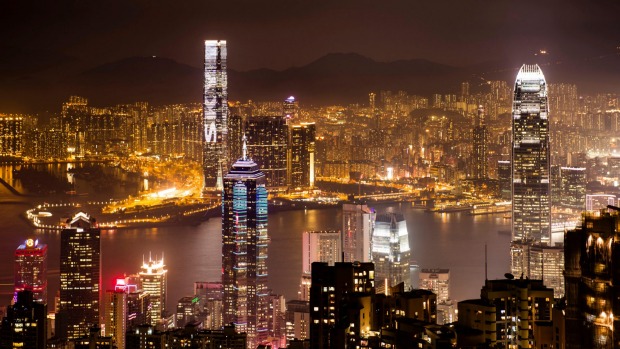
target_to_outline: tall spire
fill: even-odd
[[[246,161],[247,159],[247,138],[245,134],[244,134],[242,139],[243,143],[242,150],[242,160]]]

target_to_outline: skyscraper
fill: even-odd
[[[374,230],[372,236],[372,259],[375,264],[376,279],[379,283],[376,288],[385,287],[384,280],[387,280],[387,287],[392,287],[402,282],[405,284],[405,289],[410,288],[410,271],[409,267],[411,254],[409,244],[408,234],[405,220],[402,214],[389,213],[377,215]]]
[[[289,96],[283,103],[283,114],[286,119],[294,119],[297,117],[298,107],[298,103],[295,98],[294,96]]]
[[[224,179],[224,188],[222,198],[222,271],[224,324],[233,323],[238,332],[247,332],[249,347],[253,348],[268,338],[268,329],[267,252],[268,241],[267,222],[267,193],[265,176],[254,161],[247,157],[247,149],[244,138],[242,157],[234,163]]]
[[[151,323],[154,327],[162,318],[162,315],[165,310],[167,290],[167,270],[165,269],[164,258],[153,260],[149,255],[149,260],[144,262],[139,273],[140,282],[143,291],[149,294],[151,305]]]
[[[473,134],[472,175],[473,179],[483,179],[488,177],[487,153],[488,139],[488,131],[485,122],[484,107],[480,104],[473,129]]]
[[[512,202],[513,206],[512,223],[512,241],[521,244],[532,244],[549,243],[551,230],[550,175],[549,126],[547,99],[547,88],[544,76],[538,65],[523,65],[517,75],[514,92],[512,130],[513,135],[512,148]],[[512,252],[512,273],[518,275],[530,276],[530,267],[526,258],[527,254],[519,247],[513,247]],[[515,259],[515,254],[522,257]]]
[[[118,349],[125,349],[127,325],[127,290],[124,279],[118,279],[116,284],[114,290],[107,290],[105,296],[104,311],[105,335],[112,337],[113,341]]]
[[[33,292],[33,300],[42,303],[47,303],[47,245],[43,244],[39,244],[38,240],[34,239],[27,239],[24,244],[20,245],[15,252],[15,271],[14,296],[16,301],[18,291],[29,290]]]
[[[247,136],[247,144],[248,152],[252,159],[258,164],[265,176],[266,180],[266,184],[270,191],[275,190],[285,191],[287,187],[287,160],[288,138],[288,127],[286,118],[282,116],[258,116],[248,118],[245,124],[245,132]]]
[[[303,123],[299,125],[293,125],[291,129],[291,187],[313,187],[315,179],[315,148],[316,128],[314,123]]]
[[[343,208],[342,248],[344,256],[344,262],[370,262],[371,258],[371,242],[372,232],[376,215],[373,208],[369,208],[366,204],[356,203],[344,203]]]
[[[227,144],[227,116],[228,112],[227,89],[227,53],[226,40],[205,40],[203,114],[204,138],[203,161],[205,191],[221,191],[222,184],[223,169],[227,168],[228,161],[227,156],[228,149]]]
[[[4,115],[0,115],[0,156],[22,156],[24,151],[23,147],[24,139],[24,118],[20,116]]]
[[[73,218],[68,221],[68,227],[62,230],[61,234],[60,269],[60,302],[56,322],[56,333],[58,337],[72,339],[88,335],[91,327],[99,324],[99,304],[101,277],[100,260],[100,230],[94,218],[83,212],[79,212]]]

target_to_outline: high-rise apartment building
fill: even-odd
[[[111,336],[113,342],[118,349],[126,349],[127,315],[127,291],[124,279],[119,279],[116,284],[114,290],[107,290],[105,294],[104,307],[104,312],[105,336]]]
[[[373,209],[362,203],[345,203],[342,208],[343,214],[342,243],[342,248],[344,255],[344,262],[370,262],[371,258],[371,244],[372,232],[374,225],[376,214]]]
[[[220,191],[222,187],[223,171],[228,167],[227,124],[228,109],[227,86],[227,51],[226,40],[205,40],[204,74],[203,116],[204,137],[203,162],[205,191]]]
[[[60,119],[60,128],[63,134],[63,148],[68,150],[69,156],[83,156],[85,152],[85,136],[86,124],[90,114],[90,110],[88,106],[88,100],[85,98],[77,96],[71,96],[68,102],[63,103]]]
[[[267,279],[268,233],[267,228],[268,208],[266,180],[258,165],[247,156],[247,148],[244,141],[242,157],[234,163],[224,179],[224,188],[222,198],[222,252],[223,316],[225,324],[233,323],[239,333],[244,332],[248,333],[248,345],[253,348],[259,343],[264,342],[268,335],[268,302]]]
[[[46,349],[46,335],[47,322],[46,305],[33,299],[33,293],[28,290],[18,292],[15,304],[11,305],[7,309],[6,315],[2,320],[0,324],[0,348],[21,349]]]
[[[287,163],[288,137],[288,127],[286,117],[282,116],[258,116],[248,118],[245,123],[245,132],[247,139],[247,147],[249,156],[258,164],[261,170],[265,175],[267,188],[271,191],[284,191],[287,187]]]
[[[79,212],[68,221],[67,227],[61,231],[60,270],[60,300],[58,312],[56,316],[56,333],[58,337],[72,339],[88,335],[91,327],[99,324],[99,303],[101,279],[100,230],[94,218],[83,212]]]
[[[488,152],[487,150],[489,138],[488,131],[485,122],[484,107],[480,104],[475,120],[472,134],[473,142],[472,167],[472,178],[477,179],[484,179],[488,177]]]
[[[549,130],[549,126],[547,98],[547,85],[543,74],[538,65],[523,65],[517,75],[514,92],[512,120],[512,203],[513,207],[512,220],[512,241],[521,244],[528,244],[549,243],[551,236],[551,204]],[[525,259],[526,255],[519,247],[511,248],[513,256],[512,272],[516,275],[523,273],[526,277],[530,276],[530,266]],[[520,260],[514,255],[521,255]]]
[[[303,124],[291,126],[291,171],[290,175],[291,181],[292,188],[301,187],[313,187],[315,180],[315,150],[316,128],[315,123],[301,123]]]
[[[24,149],[24,119],[22,116],[0,115],[0,156],[22,156]]]
[[[566,348],[620,348],[620,339],[615,333],[615,329],[620,327],[620,318],[615,314],[620,314],[620,302],[618,296],[620,289],[618,278],[617,268],[620,263],[620,217],[618,208],[614,208],[609,212],[604,211],[587,213],[584,217],[581,226],[565,234],[565,269],[566,291]]]
[[[42,303],[47,303],[47,245],[39,243],[37,239],[28,239],[15,250],[15,264],[14,299],[16,300],[17,293],[24,290],[30,290],[33,294],[33,300]]]
[[[458,303],[459,325],[465,328],[478,330],[484,337],[484,341],[489,347],[498,348],[551,348],[555,342],[552,318],[552,310],[554,299],[553,289],[546,287],[541,280],[511,278],[499,280],[486,280],[481,292],[481,298],[463,301]]]
[[[403,281],[405,289],[409,289],[410,285],[410,267],[409,269],[411,255],[406,222],[402,214],[389,213],[376,215],[375,225],[372,237],[372,260],[375,265],[375,279],[378,283],[377,288],[393,287]]]
[[[141,287],[143,291],[149,294],[151,307],[150,311],[151,325],[156,326],[162,319],[162,317],[165,310],[167,293],[167,269],[165,269],[164,258],[158,259],[157,258],[153,259],[149,255],[149,260],[143,262],[139,276]]]

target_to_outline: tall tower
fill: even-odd
[[[204,138],[203,163],[205,191],[221,191],[222,187],[223,168],[227,168],[228,160],[227,154],[228,150],[227,143],[227,116],[228,112],[226,59],[227,55],[226,41],[220,40],[205,40],[204,78],[203,111]]]
[[[316,128],[314,123],[303,123],[299,125],[293,125],[291,129],[291,183],[292,187],[313,187],[315,179],[315,142]]]
[[[342,257],[342,240],[340,231],[330,230],[332,231],[304,231],[302,237],[302,274],[299,295],[300,300],[309,301],[311,281],[311,265],[315,262],[324,262],[331,266],[340,261]]]
[[[512,219],[512,272],[517,276],[522,274],[526,276],[530,276],[529,256],[528,247],[534,244],[549,243],[551,230],[550,174],[549,125],[548,117],[547,88],[544,76],[538,65],[523,65],[517,75],[514,92],[512,130],[512,202],[513,206]]]
[[[167,289],[167,270],[165,269],[164,258],[153,260],[150,255],[148,262],[143,262],[139,275],[140,281],[143,291],[149,294],[151,305],[151,323],[154,327],[162,318],[162,314],[165,310]]]
[[[254,161],[247,157],[247,147],[244,140],[242,157],[235,162],[224,179],[224,187],[222,199],[222,271],[224,324],[233,323],[238,333],[246,332],[248,336],[248,347],[253,348],[268,338],[268,332],[267,249],[268,245],[267,216],[267,193],[265,176]]]
[[[80,211],[73,218],[68,221],[68,227],[61,232],[60,273],[60,303],[56,320],[56,332],[58,337],[71,339],[88,335],[91,327],[99,324],[99,304],[101,277],[100,258],[100,232],[95,219]]]
[[[488,137],[488,132],[484,118],[484,107],[480,104],[475,121],[473,132],[473,152],[472,156],[473,168],[472,174],[474,179],[483,179],[488,177],[487,153]]]
[[[17,293],[24,290],[28,290],[32,291],[34,301],[42,303],[47,303],[47,245],[43,244],[39,244],[38,240],[32,239],[27,239],[26,242],[18,247],[15,252],[15,269],[14,298],[16,301]]]
[[[127,287],[125,283],[125,279],[118,279],[114,290],[107,290],[105,294],[105,302],[104,307],[105,311],[104,318],[106,336],[112,336],[115,344],[118,349],[125,349],[126,345],[127,317]]]
[[[376,217],[375,226],[372,236],[372,258],[375,265],[376,279],[379,284],[377,288],[386,286],[383,284],[386,279],[389,287],[395,286],[403,281],[405,285],[405,289],[409,289],[410,283],[410,272],[409,267],[411,254],[409,244],[408,233],[404,216],[401,214],[387,213],[389,214],[381,214]]]

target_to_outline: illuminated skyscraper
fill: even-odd
[[[410,283],[410,271],[409,266],[411,254],[409,244],[408,233],[405,219],[402,214],[389,213],[377,215],[374,230],[372,236],[372,260],[375,265],[376,279],[378,283],[377,288],[381,287],[385,287],[384,280],[387,280],[387,286],[392,287],[404,281],[405,289],[409,289]]]
[[[247,144],[248,152],[252,159],[258,164],[266,179],[266,184],[270,191],[274,191],[279,190],[284,191],[287,187],[287,160],[288,138],[288,128],[286,118],[281,116],[260,116],[248,118],[245,124],[245,133],[247,136]]]
[[[294,96],[289,96],[283,103],[283,114],[287,120],[290,119],[294,119],[297,117],[298,107],[298,102],[296,101]]]
[[[139,275],[141,286],[143,291],[149,294],[151,305],[151,323],[154,327],[162,318],[162,315],[165,309],[166,304],[167,286],[167,270],[165,269],[164,258],[152,260],[150,255],[148,262],[143,262]]]
[[[100,258],[100,232],[95,219],[83,212],[79,212],[73,218],[68,221],[68,227],[62,230],[61,234],[60,265],[60,302],[58,312],[56,316],[56,333],[58,337],[71,339],[88,335],[91,327],[99,324],[99,304],[101,277]]]
[[[484,179],[488,177],[487,153],[488,139],[488,131],[485,122],[484,109],[482,105],[480,105],[475,120],[473,131],[473,136],[472,173],[472,177],[475,179]]]
[[[376,214],[373,209],[364,204],[358,203],[345,203],[342,208],[343,212],[342,246],[344,257],[344,262],[370,262],[371,258],[371,243],[372,231],[374,226]]]
[[[222,252],[223,316],[225,324],[233,323],[239,333],[246,332],[248,336],[248,344],[250,348],[255,348],[257,344],[267,340],[268,330],[267,250],[268,244],[267,217],[267,193],[265,177],[256,163],[247,157],[247,148],[244,144],[241,158],[234,163],[224,179],[224,188],[222,198]]]
[[[549,243],[551,230],[550,187],[550,169],[549,128],[547,98],[547,88],[544,76],[538,65],[523,65],[517,75],[514,93],[512,131],[513,135],[512,148],[512,202],[513,206],[512,223],[512,241],[520,245],[529,244]],[[519,246],[512,249],[512,270],[515,275],[530,276],[530,267],[526,255]],[[515,254],[522,257],[515,259]]]
[[[20,116],[8,116],[0,115],[0,156],[22,156],[24,149],[23,145],[24,137],[24,132],[23,128],[24,122],[24,118]]]
[[[29,290],[33,292],[33,300],[42,303],[47,303],[47,245],[38,243],[38,240],[32,239],[28,239],[25,243],[19,246],[15,252],[15,282],[14,286],[15,291],[14,296],[16,298],[18,292],[25,290]]]
[[[565,167],[561,167],[560,171],[561,179],[561,187],[562,189],[560,203],[563,207],[572,209],[578,212],[582,212],[585,208],[586,200],[586,177],[585,168]]]
[[[223,169],[227,168],[228,160],[227,154],[228,150],[227,143],[227,116],[228,112],[227,89],[227,51],[226,40],[205,40],[203,113],[204,137],[203,162],[205,191],[221,191],[222,185]]]
[[[508,161],[501,160],[497,162],[497,174],[499,185],[499,196],[503,199],[507,200],[511,200],[512,195],[511,174],[511,163],[512,162]]]
[[[126,345],[127,317],[127,288],[125,284],[125,279],[118,279],[114,290],[107,290],[105,294],[104,306],[105,310],[104,319],[105,327],[105,335],[112,337],[114,343],[118,349],[125,349]]]
[[[291,184],[293,188],[298,187],[313,187],[315,179],[315,148],[316,128],[314,123],[303,123],[299,125],[293,125],[291,131]]]

